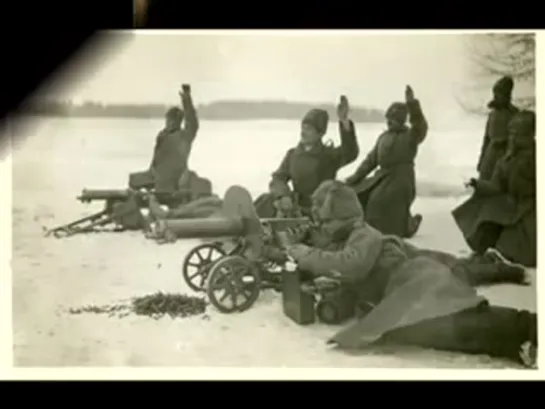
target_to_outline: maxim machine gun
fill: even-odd
[[[182,265],[182,275],[188,286],[195,291],[206,293],[212,305],[222,313],[242,312],[250,308],[255,303],[262,289],[273,289],[282,293],[284,313],[293,320],[301,325],[314,323],[316,312],[321,321],[333,323],[341,321],[351,315],[341,300],[331,296],[337,293],[339,282],[330,282],[334,285],[317,287],[312,277],[298,270],[296,264],[284,253],[285,246],[301,241],[312,229],[312,222],[307,218],[275,219],[259,219],[253,204],[251,196],[245,189],[239,186],[232,186],[225,194],[221,215],[205,219],[166,220],[160,221],[157,227],[159,231],[167,231],[179,238],[213,238],[215,241],[197,245],[186,255]],[[222,237],[227,240],[221,241],[216,240]],[[316,304],[316,296],[320,300]]]
[[[52,235],[59,238],[66,237],[81,233],[86,233],[91,232],[108,225],[113,225],[115,231],[134,230],[138,230],[145,226],[146,222],[140,210],[142,207],[146,206],[146,198],[150,191],[129,189],[83,189],[82,194],[76,198],[83,203],[89,203],[95,201],[105,201],[105,206],[101,211],[66,224],[50,229],[46,231],[46,236]],[[153,192],[160,204],[174,204],[183,202],[188,194],[186,191],[177,191],[173,193]]]

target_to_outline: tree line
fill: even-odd
[[[321,104],[298,102],[274,101],[230,101],[226,100],[203,104],[197,106],[199,117],[206,120],[246,120],[269,119],[301,119],[307,111],[313,108],[321,108],[327,110],[333,119],[337,108],[334,104]],[[169,106],[161,104],[108,104],[92,101],[76,104],[70,101],[44,100],[34,100],[26,105],[22,111],[25,115],[40,116],[68,117],[123,118],[163,118]],[[351,107],[351,118],[357,122],[382,122],[384,118],[384,111],[376,109],[359,107]]]

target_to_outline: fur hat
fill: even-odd
[[[406,123],[408,115],[408,108],[406,104],[402,102],[394,102],[388,108],[385,115],[386,119],[391,120],[395,122],[400,125],[404,125]]]
[[[178,107],[171,107],[166,113],[166,118],[174,120],[182,121],[184,117],[184,113],[183,110]]]
[[[317,215],[322,221],[337,220],[346,220],[363,218],[363,211],[356,193],[354,190],[343,183],[335,180],[327,180],[322,183],[315,191],[312,198],[313,202],[313,207],[317,208]]]
[[[329,118],[329,114],[325,110],[321,109],[311,109],[303,118],[302,123],[308,125],[312,127],[322,136],[327,132]]]
[[[512,93],[514,86],[514,82],[512,77],[510,76],[505,76],[501,78],[494,84],[493,89],[494,92],[503,95],[510,96]]]

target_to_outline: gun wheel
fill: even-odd
[[[221,312],[225,313],[242,312],[250,308],[255,302],[259,296],[261,285],[261,280],[258,268],[240,255],[232,255],[224,258],[215,263],[211,268],[207,285],[207,294],[211,304]]]
[[[338,308],[333,303],[326,301],[320,301],[316,306],[316,313],[318,317],[321,322],[326,324],[333,325],[338,324],[340,320]]]
[[[185,282],[192,290],[198,292],[205,291],[205,284],[212,264],[226,255],[225,251],[221,245],[217,243],[206,243],[194,247],[185,257],[182,264],[182,274]]]

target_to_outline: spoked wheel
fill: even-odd
[[[206,243],[194,247],[185,257],[182,266],[182,272],[184,280],[191,289],[198,292],[205,291],[205,284],[211,267],[213,263],[226,255],[225,251],[219,243]]]
[[[326,324],[333,325],[339,323],[340,319],[340,315],[337,307],[334,303],[326,301],[320,301],[316,306],[316,313],[320,321]]]
[[[210,270],[207,286],[207,294],[211,304],[221,312],[225,313],[242,312],[248,309],[254,304],[258,297],[260,292],[261,282],[259,271],[256,266],[251,263],[243,257],[238,255],[228,256],[216,262]]]

